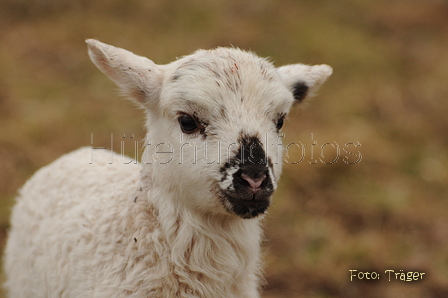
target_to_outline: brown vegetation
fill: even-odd
[[[157,63],[164,63],[197,49],[231,45],[253,50],[261,56],[270,56],[276,65],[300,62],[309,64],[324,63],[334,66],[334,74],[306,109],[296,108],[285,125],[285,143],[306,144],[303,161],[301,148],[295,145],[290,146],[282,182],[266,224],[266,276],[265,297],[448,297],[448,54],[448,2],[441,0],[403,0],[383,1],[347,0],[336,1],[250,0],[181,1],[105,0],[3,0],[0,7],[0,244],[4,245],[10,210],[18,188],[39,168],[65,153],[82,146],[89,146],[94,134],[94,145],[110,147],[110,134],[114,133],[114,149],[120,151],[120,137],[124,135],[143,139],[142,113],[120,98],[114,86],[89,62],[83,39],[96,38],[151,58]],[[387,280],[387,269],[426,272],[422,281]],[[350,280],[350,269],[380,273],[379,281]],[[126,152],[133,155],[133,140],[127,139]],[[355,164],[346,164],[358,160],[359,150],[362,160]],[[341,149],[337,160],[337,146]]]

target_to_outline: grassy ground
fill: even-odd
[[[286,142],[307,144],[303,161],[301,148],[290,146],[282,182],[266,224],[266,285],[264,297],[448,297],[448,291],[448,71],[448,2],[440,0],[396,0],[390,1],[342,0],[338,1],[248,0],[181,1],[107,0],[3,0],[0,7],[0,245],[4,245],[11,207],[18,188],[39,168],[65,153],[82,146],[89,146],[91,133],[95,136],[93,145],[104,146],[110,145],[110,135],[132,134],[142,139],[142,114],[118,96],[115,87],[92,65],[87,56],[84,38],[96,38],[149,57],[158,63],[164,63],[200,48],[233,45],[270,57],[278,65],[290,63],[326,63],[334,66],[334,74],[315,100],[305,109],[294,109],[284,128]],[[388,281],[384,270],[425,272],[423,280],[416,282]],[[350,269],[381,273],[380,281],[350,281]],[[310,155],[312,141],[316,143],[313,160]],[[115,148],[119,149],[119,141],[116,137]]]

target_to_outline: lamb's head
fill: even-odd
[[[142,159],[145,167],[150,167],[151,178],[167,191],[176,193],[176,204],[205,213],[252,218],[264,213],[267,209],[281,173],[282,149],[280,132],[284,119],[291,107],[316,91],[332,72],[328,65],[311,66],[296,64],[276,68],[269,62],[250,53],[233,48],[219,48],[209,51],[201,50],[166,65],[157,65],[150,60],[127,51],[107,45],[95,40],[87,40],[89,54],[95,65],[121,87],[123,91],[143,107],[147,114],[147,136],[145,153]]]

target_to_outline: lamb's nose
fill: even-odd
[[[266,178],[266,176],[264,173],[261,177],[257,178],[253,178],[243,172],[242,174],[241,172],[241,178],[247,181],[248,182],[253,193],[257,193],[260,189],[260,187],[263,182]]]

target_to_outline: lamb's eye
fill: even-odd
[[[284,121],[284,116],[280,117],[277,121],[276,125],[276,129],[279,130],[282,128]]]
[[[186,114],[184,114],[178,118],[181,129],[184,133],[191,133],[195,132],[198,127],[197,126],[196,122],[193,117],[190,116]]]

